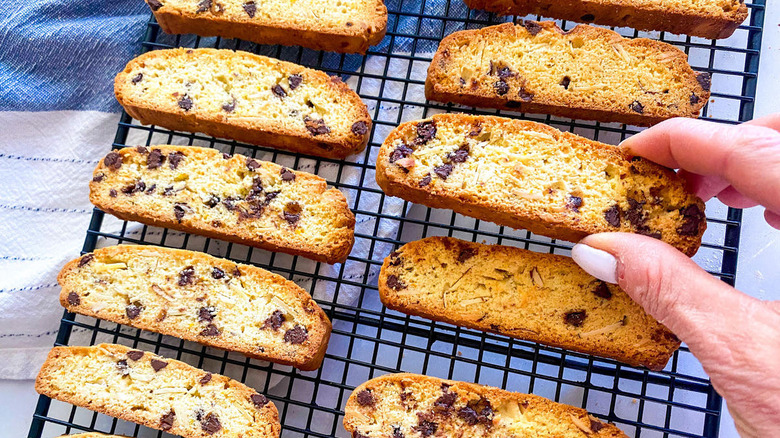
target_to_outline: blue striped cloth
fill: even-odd
[[[143,0],[42,0],[38,1],[0,0],[0,103],[0,266],[0,378],[31,379],[54,339],[62,310],[58,302],[57,271],[64,262],[78,256],[92,209],[88,201],[86,184],[97,161],[111,146],[120,108],[113,96],[113,77],[139,50],[150,11]]]

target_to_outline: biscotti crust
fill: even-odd
[[[506,23],[481,29],[455,32],[443,39],[429,67],[425,87],[426,99],[470,106],[498,108],[521,112],[549,114],[564,117],[623,123],[640,126],[648,126],[673,117],[696,117],[709,98],[710,74],[694,72],[688,64],[686,54],[670,44],[644,38],[628,39],[610,30],[581,24],[565,33],[553,22],[525,22],[517,25]],[[670,82],[657,83],[659,73],[669,76]],[[585,58],[599,62],[596,66],[587,64]],[[520,60],[512,59],[522,53]]]
[[[99,249],[67,263],[59,273],[58,282],[61,286],[60,303],[69,311],[242,353],[250,357],[293,366],[306,371],[318,369],[323,361],[331,331],[331,324],[324,312],[304,289],[281,276],[253,266],[235,263],[198,252],[150,246],[120,245]]]
[[[356,388],[345,405],[344,427],[355,437],[443,436],[450,437],[461,436],[475,438],[537,437],[576,438],[590,437],[599,438],[627,438],[614,424],[605,423],[590,415],[586,410],[555,402],[539,396],[506,391],[498,388],[407,373],[385,375],[368,381]]]
[[[187,438],[202,438],[213,437],[236,438],[251,436],[274,438],[279,437],[281,428],[276,407],[265,397],[247,386],[225,376],[209,373],[179,361],[158,356],[152,353],[112,344],[101,344],[93,347],[56,347],[51,350],[36,380],[36,391],[45,396],[86,408],[114,417]]]
[[[376,180],[387,195],[435,208],[445,208],[472,217],[554,238],[575,242],[590,234],[619,231],[651,235],[671,244],[689,256],[696,253],[706,226],[703,201],[687,190],[682,179],[671,170],[637,157],[632,157],[617,147],[597,142],[538,123],[490,116],[473,116],[462,114],[439,114],[429,119],[403,123],[388,135],[377,156]]]
[[[163,31],[170,34],[192,33],[203,36],[219,36],[227,38],[236,38],[263,44],[299,45],[313,49],[347,53],[365,53],[371,45],[379,44],[385,35],[387,24],[387,9],[382,0],[365,0],[363,14],[350,21],[339,23],[326,23],[313,17],[312,22],[295,22],[277,17],[258,14],[251,18],[245,8],[239,6],[237,2],[229,5],[230,11],[215,11],[213,7],[201,12],[196,4],[192,4],[192,10],[183,10],[163,0],[160,6],[150,6]]]
[[[355,220],[344,195],[335,188],[327,189],[327,182],[318,176],[285,168],[273,163],[256,160],[239,155],[228,156],[215,149],[183,146],[160,145],[151,147],[125,148],[110,153],[96,166],[90,186],[90,201],[100,209],[122,219],[184,231],[270,250],[303,256],[328,263],[344,262],[353,246]],[[150,170],[150,156],[153,152],[162,154],[162,162]],[[173,169],[171,155],[180,157]]]
[[[681,342],[665,327],[649,315],[618,286],[606,284],[587,274],[568,257],[531,251],[507,246],[478,244],[447,237],[430,237],[425,239],[408,243],[392,253],[383,263],[378,281],[380,300],[390,309],[443,322],[609,358],[634,366],[644,366],[653,370],[662,370]]]
[[[150,51],[130,61],[115,79],[115,96],[127,113],[144,124],[156,124],[170,129],[195,132],[312,155],[340,159],[364,150],[369,140],[372,124],[366,105],[340,78],[295,64],[245,52],[220,49],[179,49]],[[177,68],[176,73],[187,77],[180,83],[164,85],[153,84],[160,92],[151,96],[145,87],[150,80],[158,81],[167,73],[158,71],[166,68]],[[266,108],[276,108],[280,113],[278,118],[267,117]],[[223,83],[230,91],[211,83]],[[247,95],[235,95],[240,88]],[[294,76],[298,82],[290,82]]]
[[[619,27],[629,27],[639,30],[662,31],[714,39],[728,38],[748,16],[748,8],[741,0],[722,0],[723,6],[711,5],[705,10],[698,10],[669,2],[600,0],[464,0],[469,8],[489,11],[502,15],[541,15],[551,18]]]

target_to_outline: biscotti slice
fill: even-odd
[[[605,283],[587,274],[568,257],[505,246],[474,243],[447,237],[431,237],[404,245],[385,259],[378,281],[380,299],[390,309],[470,328],[491,332],[613,359],[632,365],[662,370],[681,342],[664,326],[649,315],[618,286]]]
[[[517,437],[594,438],[626,438],[625,434],[612,424],[605,423],[590,415],[586,410],[563,404],[556,403],[540,396],[511,392],[492,387],[413,374],[400,373],[386,375],[370,380],[356,388],[348,400],[345,409],[344,426],[355,438],[440,437],[502,438]]]
[[[66,264],[57,278],[61,287],[60,302],[69,311],[242,353],[248,356],[309,370],[317,369],[323,361],[331,330],[331,324],[324,312],[305,290],[281,276],[253,266],[238,264],[197,252],[149,246],[120,245],[96,250]]]
[[[425,88],[427,99],[473,106],[509,109],[531,113],[541,113],[578,119],[588,119],[645,126],[673,117],[696,117],[709,98],[710,74],[694,72],[687,62],[687,55],[672,45],[648,39],[627,39],[608,29],[579,25],[565,33],[555,23],[527,21],[517,25],[506,23],[481,29],[456,32],[443,39],[429,67]]]
[[[265,396],[246,386],[225,376],[209,373],[179,361],[161,357],[151,353],[111,344],[103,344],[90,347],[56,347],[51,350],[36,380],[36,391],[43,395],[108,415],[187,438],[205,438],[279,437],[281,428],[276,407]]]
[[[357,94],[338,78],[299,65],[241,51],[184,48],[148,52],[130,61],[115,79],[115,93],[119,102],[130,115],[144,124],[155,124],[171,129],[196,132],[323,157],[340,158],[362,151],[368,142],[371,129],[371,121],[366,107]]]
[[[378,44],[384,37],[387,25],[387,9],[382,0],[343,0],[336,4],[312,0],[279,0],[259,2],[252,0],[146,0],[153,12],[157,21],[165,32],[174,34],[189,33],[205,36],[218,36],[230,38],[237,38],[262,44],[298,45],[314,49],[348,53],[365,53],[369,46]]]
[[[97,207],[120,218],[245,244],[270,250],[308,257],[315,260],[333,263],[345,261],[353,245],[355,219],[343,194],[335,188],[327,189],[327,182],[318,176],[286,168],[270,162],[260,161],[240,155],[231,156],[209,148],[161,145],[149,147],[126,148],[110,152],[96,167],[90,186],[90,200]]]
[[[654,0],[560,0],[464,0],[469,8],[486,10],[502,15],[540,15],[557,19],[647,30],[665,31],[678,34],[684,34],[714,39],[730,37],[748,15],[748,9],[743,0]]]
[[[376,180],[386,194],[431,207],[451,209],[461,214],[550,237],[575,242],[589,234],[616,231],[640,233],[658,238],[676,247],[688,255],[693,255],[699,247],[706,224],[703,201],[686,189],[683,180],[672,171],[643,159],[629,156],[619,148],[594,141],[538,123],[488,116],[472,116],[461,114],[441,114],[425,120],[403,123],[388,135],[377,156]]]

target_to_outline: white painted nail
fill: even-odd
[[[574,245],[572,252],[572,258],[579,266],[589,274],[605,282],[617,284],[617,261],[615,257],[606,251],[600,250],[581,243]]]

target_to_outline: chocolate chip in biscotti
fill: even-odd
[[[533,101],[534,95],[533,93],[529,92],[523,87],[518,91],[518,98],[523,102],[529,102]]]
[[[254,18],[257,10],[256,4],[254,1],[250,1],[243,4],[243,8],[244,10],[250,18]]]
[[[711,76],[709,73],[705,72],[698,72],[696,79],[697,81],[705,91],[709,92],[711,88]]]
[[[302,75],[296,74],[288,76],[288,81],[291,91],[296,89],[301,84],[303,80]]]
[[[308,339],[308,334],[306,329],[299,325],[297,325],[292,328],[286,331],[284,337],[284,341],[291,344],[301,344]]]
[[[597,285],[593,290],[594,295],[601,298],[609,300],[613,296],[609,288],[605,282],[599,281]]]
[[[361,406],[365,406],[370,407],[375,406],[376,400],[371,390],[363,390],[356,394],[357,403]]]
[[[256,160],[252,158],[247,158],[246,162],[246,166],[250,171],[254,171],[262,166],[261,165],[257,160]]]
[[[403,289],[407,287],[396,275],[389,275],[387,278],[386,283],[388,287],[394,290],[399,290]]]
[[[604,211],[604,216],[607,223],[613,227],[620,227],[620,210],[619,205],[615,204]]]
[[[434,172],[438,176],[444,180],[446,180],[452,171],[453,167],[451,163],[446,163],[439,166],[434,167]]]
[[[182,287],[187,286],[194,284],[195,280],[195,276],[196,272],[195,271],[194,266],[191,265],[186,267],[182,270],[179,273],[177,284]]]
[[[263,395],[259,394],[254,394],[250,396],[250,400],[254,405],[258,409],[263,407],[268,404],[269,401],[267,397]]]
[[[122,155],[117,152],[111,151],[104,159],[104,165],[110,169],[117,170],[122,167],[123,159]]]
[[[146,188],[146,184],[142,181],[136,181],[135,183],[131,184],[128,185],[122,188],[122,193],[126,194],[127,195],[132,195],[137,192],[143,192]]]
[[[86,254],[79,260],[78,265],[79,268],[84,266],[90,263],[94,258],[94,254]]]
[[[163,5],[163,3],[159,0],[147,0],[147,3],[153,11],[156,11],[160,9]]]
[[[216,325],[212,324],[208,324],[199,334],[201,336],[212,337],[220,335],[220,331]]]
[[[269,328],[275,331],[279,329],[283,324],[285,320],[284,314],[280,310],[276,310],[264,321],[263,328]]]
[[[208,11],[211,7],[212,5],[212,0],[201,0],[198,5],[198,7],[196,11],[196,13],[200,13]]]
[[[434,401],[434,407],[437,411],[442,412],[448,415],[454,404],[457,399],[457,394],[453,392],[447,392]]]
[[[638,101],[633,101],[630,105],[629,103],[629,108],[633,111],[637,113],[642,114],[644,113],[644,105]]]
[[[150,364],[156,373],[157,372],[158,372],[167,366],[168,364],[167,362],[154,358],[150,360]]]
[[[198,322],[209,322],[213,321],[213,320],[216,315],[216,309],[212,306],[204,307],[199,308],[198,315]]]
[[[179,223],[180,223],[187,212],[187,204],[185,203],[176,203],[173,208],[174,212],[174,216]]]
[[[505,95],[507,94],[509,90],[509,86],[505,81],[501,80],[499,81],[494,82],[493,86],[497,95],[501,96]]]
[[[312,136],[323,135],[327,134],[331,132],[329,127],[325,124],[324,119],[315,119],[307,115],[304,118],[304,123],[306,128]]]
[[[143,309],[143,307],[136,304],[130,304],[125,307],[125,312],[128,318],[132,320],[138,317],[141,313]]]
[[[456,163],[463,163],[468,159],[470,151],[469,146],[466,144],[460,146],[457,150],[447,155],[447,157],[451,162]]]
[[[138,361],[139,360],[143,357],[145,353],[142,351],[136,350],[132,350],[127,352],[127,357],[132,360],[134,361]]]
[[[78,294],[74,292],[70,292],[67,297],[67,301],[69,305],[74,306],[78,306],[81,302],[80,298]]]
[[[569,86],[571,82],[571,78],[568,76],[564,76],[560,82],[559,84],[567,90],[568,90]]]
[[[393,426],[393,433],[392,438],[405,438],[405,436],[401,430],[402,429],[398,426]]]
[[[116,367],[120,374],[124,376],[128,375],[129,373],[129,369],[128,364],[126,360],[120,360],[116,362]]]
[[[236,98],[231,96],[231,101],[227,102],[222,105],[222,108],[225,112],[232,113],[235,111],[236,106],[237,102]],[[223,155],[227,155],[229,154],[225,154]]]
[[[568,312],[564,315],[564,319],[566,323],[575,327],[579,327],[583,324],[586,317],[586,310],[575,310]]]
[[[221,200],[220,197],[212,194],[204,203],[204,204],[210,208],[213,208],[220,204]]]
[[[700,224],[704,222],[706,218],[705,214],[701,210],[697,204],[692,204],[680,210],[680,213],[683,217],[683,223],[677,231],[680,235],[687,236],[696,236],[699,232]]]
[[[292,201],[286,204],[283,211],[283,217],[289,224],[293,225],[297,223],[300,219],[302,208],[298,202]]]
[[[160,149],[152,149],[147,158],[147,169],[156,169],[161,167],[165,160],[165,156]]]
[[[203,430],[210,435],[212,435],[218,432],[222,429],[222,426],[219,419],[217,415],[213,413],[209,413],[204,418],[201,413],[199,421],[200,421],[202,430]]]
[[[409,156],[413,153],[413,149],[406,144],[402,143],[397,146],[389,156],[389,162],[394,163],[399,160],[405,158]]]
[[[566,201],[566,207],[570,210],[576,213],[580,212],[579,211],[579,208],[583,205],[583,201],[581,197],[572,195],[569,195]]]
[[[365,121],[358,121],[354,123],[353,124],[351,128],[351,132],[356,135],[361,136],[365,135],[368,131],[368,127]]]
[[[700,99],[695,93],[691,93],[689,100],[691,105],[695,105],[695,104],[699,103]]]
[[[433,421],[428,417],[429,413],[418,412],[417,414],[419,420],[418,425],[413,427],[413,430],[419,432],[422,437],[428,437],[436,433],[438,426],[437,422]]]
[[[175,411],[171,410],[162,416],[160,422],[160,429],[164,431],[171,429],[174,423],[175,419]]]
[[[642,229],[646,228],[646,220],[643,207],[645,202],[641,201],[641,202],[630,197],[626,199],[628,200],[629,208],[625,212],[625,216],[628,221],[637,229]]]
[[[415,144],[421,145],[426,143],[435,137],[437,130],[435,122],[431,121],[426,121],[418,124],[416,128],[417,136],[415,140]]]
[[[181,162],[185,157],[183,153],[178,151],[176,151],[169,154],[168,159],[170,169],[174,170],[178,168],[178,167]]]
[[[225,273],[222,269],[215,267],[213,267],[211,273],[212,278],[217,279],[221,279],[225,277]]]
[[[283,167],[280,172],[281,177],[283,181],[287,182],[294,181],[296,177],[295,173],[293,172],[289,169]]]
[[[430,183],[432,179],[430,173],[428,173],[419,181],[418,186],[419,187],[424,187],[430,184]]]
[[[273,86],[271,90],[274,95],[280,98],[285,98],[287,95],[286,91],[278,84],[277,84]]]
[[[117,191],[113,188],[109,190],[109,196],[113,198],[116,198],[117,196]]]
[[[208,372],[199,380],[199,382],[201,385],[205,385],[211,381],[212,377],[212,373]]]
[[[94,176],[92,180],[94,182],[102,182],[105,177],[105,174],[101,173],[99,174]]]
[[[138,73],[138,74],[134,76],[131,80],[132,84],[136,84],[142,81],[143,79],[143,73]]]
[[[522,26],[533,36],[537,35],[543,29],[541,25],[537,22],[535,21],[528,20],[524,21],[521,21],[520,24]]]
[[[191,110],[193,106],[193,103],[190,97],[186,94],[182,97],[182,98],[177,101],[178,105],[181,109],[185,111],[185,112]]]

